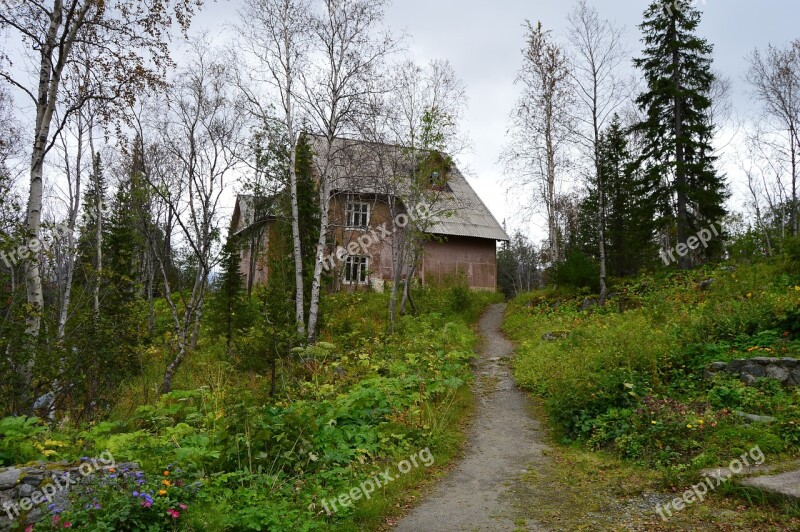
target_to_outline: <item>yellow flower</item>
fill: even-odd
[[[687,428],[691,429],[692,428],[694,427],[690,424],[687,424]]]
[[[650,424],[654,424],[654,425],[658,423],[654,420],[650,422],[652,423]]]
[[[162,496],[167,494],[167,491],[163,489],[159,491],[158,494]]]
[[[165,479],[162,482],[165,486],[169,487],[171,484],[169,480]]]
[[[704,424],[704,420],[700,419],[702,420],[698,420],[698,424],[702,425]]]

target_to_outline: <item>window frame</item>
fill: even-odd
[[[348,201],[346,207],[346,227],[349,229],[361,229],[369,227],[371,216],[371,204],[363,201]],[[360,219],[363,218],[364,224],[357,224],[355,218],[356,214]],[[359,209],[355,209],[356,205]]]
[[[351,285],[367,285],[369,282],[369,264],[370,260],[368,256],[354,255],[348,255],[345,261],[342,275],[343,283]],[[357,268],[356,273],[356,279],[351,279],[355,268]],[[360,280],[362,276],[364,280]]]

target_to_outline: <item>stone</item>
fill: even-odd
[[[776,380],[783,384],[788,382],[791,376],[790,371],[786,368],[776,365],[770,365],[766,367],[766,377],[775,379]]]
[[[591,298],[586,298],[583,302],[580,309],[585,311],[590,309],[599,305],[599,301],[595,299]]]
[[[780,359],[771,357],[755,357],[748,360],[752,363],[756,363],[762,365],[775,364],[780,363]]]
[[[759,488],[768,492],[783,496],[790,499],[800,500],[800,470],[780,474],[748,478],[742,481],[742,485]]]
[[[735,414],[751,422],[758,423],[770,423],[776,421],[776,418],[769,416],[763,416],[754,414],[750,414],[743,412],[739,411],[735,411]]]
[[[766,377],[766,369],[764,365],[758,364],[749,364],[742,367],[741,373],[750,375],[756,377]]]
[[[727,363],[726,371],[730,373],[740,373],[745,364],[746,360],[734,360]]]
[[[750,386],[755,384],[758,379],[752,375],[748,374],[743,374],[741,377],[741,381],[746,385]]]
[[[22,474],[22,470],[13,467],[0,471],[0,490],[6,490],[12,488],[17,485]]]
[[[793,368],[797,367],[800,362],[800,360],[793,358],[781,358],[780,361],[783,367],[789,368]]]
[[[796,384],[800,385],[800,368],[795,368],[792,373],[791,378]]]
[[[551,342],[566,338],[569,336],[569,332],[559,331],[549,332],[542,335],[542,340]]]
[[[713,278],[705,280],[698,284],[698,286],[700,290],[705,290],[709,288],[714,282]]]
[[[29,484],[23,483],[19,486],[17,494],[21,498],[26,497],[30,497],[36,490],[36,488]]]

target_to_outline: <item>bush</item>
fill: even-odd
[[[565,261],[556,265],[553,272],[553,279],[556,284],[563,286],[570,286],[578,288],[587,288],[594,292],[599,292],[599,265],[582,252],[578,251],[572,251],[567,257]]]

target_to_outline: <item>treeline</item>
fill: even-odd
[[[642,270],[675,265],[683,269],[726,257],[755,258],[778,254],[797,233],[798,121],[800,117],[800,41],[751,53],[746,81],[758,107],[737,139],[743,150],[732,142],[723,152],[714,143],[731,118],[730,80],[712,68],[713,46],[697,32],[702,14],[691,0],[655,0],[646,10],[640,27],[643,50],[636,56],[624,46],[624,31],[581,0],[570,13],[567,35],[561,40],[538,24],[530,23],[518,81],[523,93],[511,117],[511,132],[503,156],[511,187],[525,191],[531,213],[545,212],[548,237],[538,247],[519,234],[500,251],[500,281],[505,293],[512,294],[532,284],[554,282],[589,287],[607,297],[607,278],[633,275]],[[743,213],[729,213],[725,204],[730,195],[724,163],[737,164],[747,179],[749,200]],[[629,80],[626,66],[632,61],[638,75]]]
[[[0,371],[9,376],[0,385],[0,414],[97,419],[112,408],[122,383],[157,366],[164,377],[147,394],[154,397],[172,390],[177,372],[199,348],[216,350],[222,337],[225,356],[243,370],[274,376],[277,360],[317,340],[325,295],[337,285],[321,264],[340,242],[330,242],[331,198],[342,191],[336,182],[346,160],[338,143],[348,137],[366,139],[386,172],[369,187],[387,201],[392,217],[422,205],[435,208],[441,187],[429,187],[427,177],[459,152],[465,141],[460,129],[464,89],[447,60],[421,65],[402,53],[403,42],[384,25],[384,0],[247,0],[241,3],[239,22],[228,42],[213,42],[206,33],[189,37],[190,22],[203,1],[170,0],[149,6],[133,0],[107,3],[89,0],[34,4],[17,2],[0,12],[0,28],[19,44],[17,52],[41,67],[38,77],[0,58],[0,196],[2,207],[0,331]],[[391,241],[393,275],[387,312],[392,333],[399,315],[413,307],[408,279],[418,265],[429,219],[416,218]],[[243,283],[239,256],[245,248],[270,272],[266,286]],[[237,192],[251,199],[253,207],[247,228],[231,227],[229,202]],[[28,121],[14,109],[30,109]],[[260,247],[269,232],[269,247]]]

